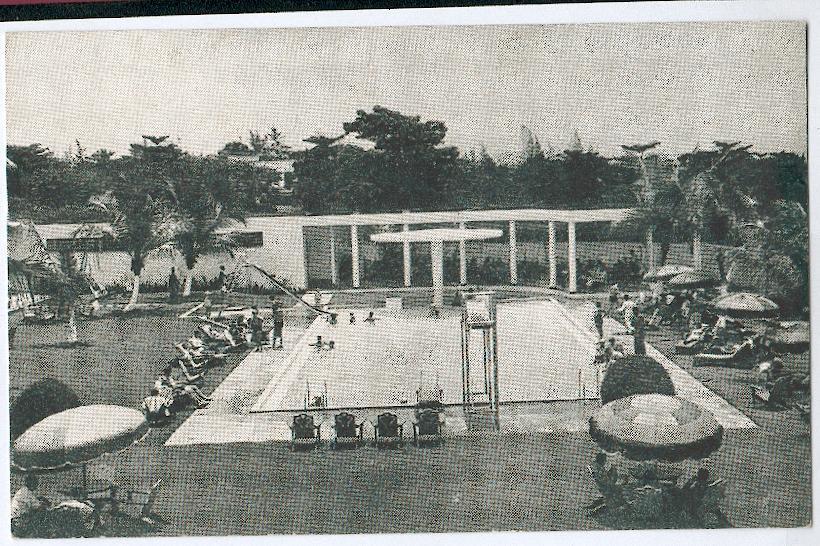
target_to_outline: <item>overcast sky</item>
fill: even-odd
[[[279,128],[287,144],[302,148],[302,139],[314,134],[337,135],[358,109],[369,109],[376,104],[447,123],[447,142],[466,150],[484,145],[493,155],[519,149],[521,124],[528,126],[544,145],[564,149],[576,128],[584,144],[606,154],[618,153],[620,144],[661,140],[662,150],[676,154],[718,140],[741,140],[761,151],[806,151],[805,26],[801,23],[754,23],[609,24],[597,25],[228,30],[222,31],[130,31],[74,33],[7,33],[7,115],[10,144],[41,143],[60,153],[77,139],[90,151],[103,147],[123,154],[142,134],[169,135],[190,153],[215,153],[227,141],[247,138],[249,129]]]

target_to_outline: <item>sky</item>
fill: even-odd
[[[494,156],[517,151],[521,145],[521,126],[526,125],[545,147],[566,148],[576,129],[583,144],[609,156],[620,152],[620,145],[661,140],[660,151],[675,154],[708,147],[713,140],[737,140],[754,145],[754,150],[806,152],[806,26],[799,22],[738,22],[730,23],[664,23],[521,26],[330,28],[7,33],[7,129],[9,144],[40,143],[61,154],[78,140],[89,152],[103,147],[122,154],[143,135],[170,135],[185,151],[211,154],[233,139],[248,142],[248,131],[278,127],[287,145],[304,149],[303,139],[316,134],[339,135],[358,110],[380,105],[408,114],[443,121],[449,130],[445,142],[466,151],[484,146]]]

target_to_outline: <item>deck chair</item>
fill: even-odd
[[[792,390],[791,383],[791,378],[786,376],[782,376],[771,384],[771,388],[756,386],[752,386],[752,399],[753,405],[762,405],[769,409],[784,409],[790,407],[790,402]]]
[[[98,513],[107,507],[110,514],[124,514],[137,516],[143,523],[154,526],[163,521],[152,511],[162,481],[160,478],[147,491],[133,490],[124,490],[116,485],[110,484],[104,487],[87,491],[83,500],[91,504]],[[137,514],[131,514],[132,508],[136,509]]]
[[[290,446],[292,452],[298,449],[313,449],[319,446],[321,441],[321,426],[315,424],[313,416],[303,413],[293,417],[293,422],[290,426],[292,434],[291,444]]]
[[[428,445],[439,445],[443,443],[442,426],[439,412],[433,409],[423,409],[418,412],[416,422],[413,423],[414,439],[415,446]]]
[[[374,429],[374,445],[380,449],[386,447],[390,448],[402,446],[404,442],[403,437],[403,423],[399,423],[398,418],[395,414],[389,413],[383,413],[378,416],[376,421],[373,425]]]
[[[335,416],[335,422],[333,426],[335,433],[335,437],[331,445],[332,450],[338,447],[346,447],[355,448],[361,444],[363,437],[363,429],[364,423],[356,424],[356,419],[354,415],[347,412],[341,412]]]

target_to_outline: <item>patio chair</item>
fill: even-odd
[[[313,449],[319,446],[321,441],[321,425],[316,425],[313,416],[303,413],[293,417],[293,424],[289,425],[292,433],[291,445],[290,446],[292,452],[298,449]]]
[[[443,443],[442,424],[439,412],[433,409],[423,409],[417,412],[416,422],[413,423],[414,443],[416,446],[427,445],[439,445]]]
[[[389,413],[383,413],[378,415],[375,423],[373,423],[374,431],[374,445],[380,449],[386,447],[399,447],[403,445],[403,423],[399,423],[398,418],[395,414]]]
[[[335,422],[333,427],[335,431],[335,438],[331,444],[331,448],[344,447],[354,448],[360,445],[363,439],[363,429],[364,423],[357,424],[355,415],[346,412],[341,412],[335,416]]]
[[[163,521],[152,511],[162,480],[158,479],[147,491],[133,490],[124,490],[113,483],[99,488],[86,491],[83,500],[93,506],[99,521],[99,515],[106,507],[111,515],[125,514],[137,516],[140,520],[149,525],[154,526]],[[137,508],[137,514],[131,514],[131,507]]]

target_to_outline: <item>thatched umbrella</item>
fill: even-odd
[[[590,435],[605,451],[622,453],[626,457],[633,460],[658,460],[674,462],[692,458],[697,459],[706,457],[721,445],[723,428],[708,411],[689,401],[679,397],[659,394],[640,394],[619,399],[604,405],[590,418]]]
[[[794,322],[783,322],[778,325],[771,338],[772,348],[779,352],[802,353],[809,349],[810,343],[810,327],[809,322],[803,321],[798,321]]]
[[[719,297],[711,302],[710,306],[719,314],[735,318],[750,318],[755,319],[766,318],[776,316],[779,310],[779,306],[771,300],[763,296],[748,292],[736,292]]]
[[[149,432],[149,426],[143,414],[137,410],[114,405],[89,405],[69,409],[52,415],[33,425],[16,439],[12,447],[12,466],[18,470],[29,472],[66,469],[82,465],[84,486],[86,479],[86,464],[105,454],[121,451],[142,439]]]
[[[660,281],[665,281],[683,273],[694,271],[692,267],[679,264],[666,264],[650,271],[644,276],[644,280],[649,282]]]
[[[716,286],[720,281],[708,273],[701,271],[688,271],[677,275],[671,278],[668,282],[668,286],[673,288],[684,289],[706,288]]]

